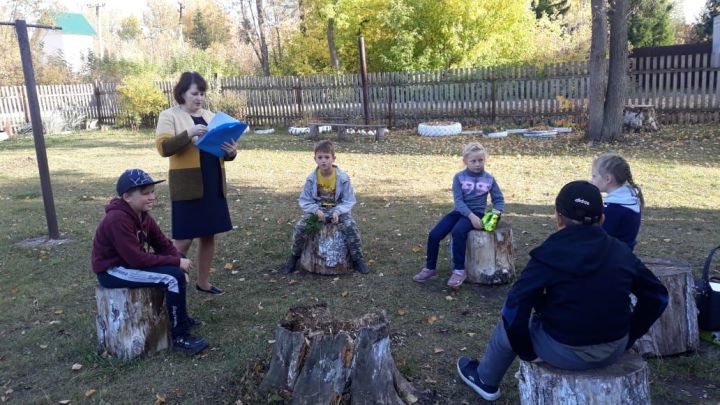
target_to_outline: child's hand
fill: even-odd
[[[325,223],[325,213],[321,210],[317,210],[315,214],[317,215],[319,222],[323,223],[324,221]]]
[[[484,229],[484,226],[481,220],[478,216],[473,213],[470,213],[468,217],[472,224],[475,229]]]
[[[180,261],[180,266],[179,266],[183,271],[187,273],[191,268],[192,270],[193,265],[191,260],[186,258],[181,258]]]
[[[332,223],[334,224],[338,224],[339,222],[339,214],[335,211],[333,211],[332,218]]]

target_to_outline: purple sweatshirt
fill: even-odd
[[[179,266],[181,256],[170,240],[166,238],[155,221],[149,213],[142,213],[142,220],[125,201],[119,198],[113,198],[105,208],[106,215],[98,226],[93,242],[92,257],[92,270],[96,273],[100,273],[110,268],[120,266],[132,269],[142,269],[165,265]],[[151,247],[154,253],[149,253]]]

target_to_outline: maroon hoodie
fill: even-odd
[[[179,266],[181,255],[175,248],[170,240],[166,238],[155,221],[149,213],[144,212],[140,218],[126,201],[120,198],[115,197],[105,208],[106,215],[98,226],[93,243],[92,258],[92,270],[97,274],[110,268],[120,266],[131,269],[142,269],[165,265]],[[150,247],[154,253],[149,252]]]

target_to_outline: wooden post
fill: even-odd
[[[491,98],[490,103],[491,101],[491,120],[492,124],[495,124],[497,120],[496,107],[497,102],[496,97],[497,88],[496,80],[494,79],[490,79],[491,87],[491,95],[490,93]]]
[[[554,404],[573,405],[587,404],[600,405],[641,405],[650,404],[650,396],[648,380],[648,366],[639,355],[628,352],[616,363],[608,367],[583,371],[571,371],[557,369],[543,362],[537,363],[520,362],[520,368],[517,376],[519,383],[520,405],[550,405]]]
[[[641,355],[664,356],[694,351],[699,347],[699,333],[695,298],[694,281],[691,268],[687,262],[653,258],[642,258],[643,263],[653,272],[668,290],[670,299],[667,307],[661,316],[644,336],[637,340],[636,346]]]
[[[98,345],[98,353],[106,352],[119,359],[128,360],[144,354],[151,354],[168,348],[170,340],[170,327],[165,302],[165,294],[164,289],[159,287],[127,289],[128,288],[108,289],[97,285],[96,290],[97,311],[96,322]]]
[[[362,89],[364,120],[364,125],[369,125],[370,120],[369,105],[368,83],[367,78],[367,68],[365,50],[364,38],[360,35],[358,38],[360,73]]]
[[[101,104],[101,100],[100,83],[99,81],[95,81],[93,85],[94,87],[94,95],[96,103],[96,107],[97,115],[99,125],[100,127],[103,123],[102,111]]]
[[[304,111],[302,94],[302,90],[301,86],[299,82],[296,82],[295,86],[293,87],[295,92],[295,101],[297,105],[298,111],[299,119],[302,119],[304,116]]]
[[[59,239],[59,232],[51,183],[45,143],[44,140],[43,127],[31,54],[27,30],[27,25],[25,20],[17,20],[14,22],[19,45],[28,104],[31,118],[34,143],[38,165],[40,181],[47,225],[48,229],[49,239]],[[54,27],[30,25],[34,27],[55,29]]]
[[[392,84],[388,85],[388,128],[393,128],[393,113],[394,115],[393,105],[394,87]]]

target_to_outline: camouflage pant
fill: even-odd
[[[352,261],[363,260],[362,243],[359,228],[350,213],[339,215],[339,222],[338,226],[340,231],[343,235]],[[293,227],[291,254],[295,256],[299,257],[302,253],[307,237],[304,233],[307,219],[314,214],[304,214]],[[332,209],[323,209],[326,216],[332,217]]]

